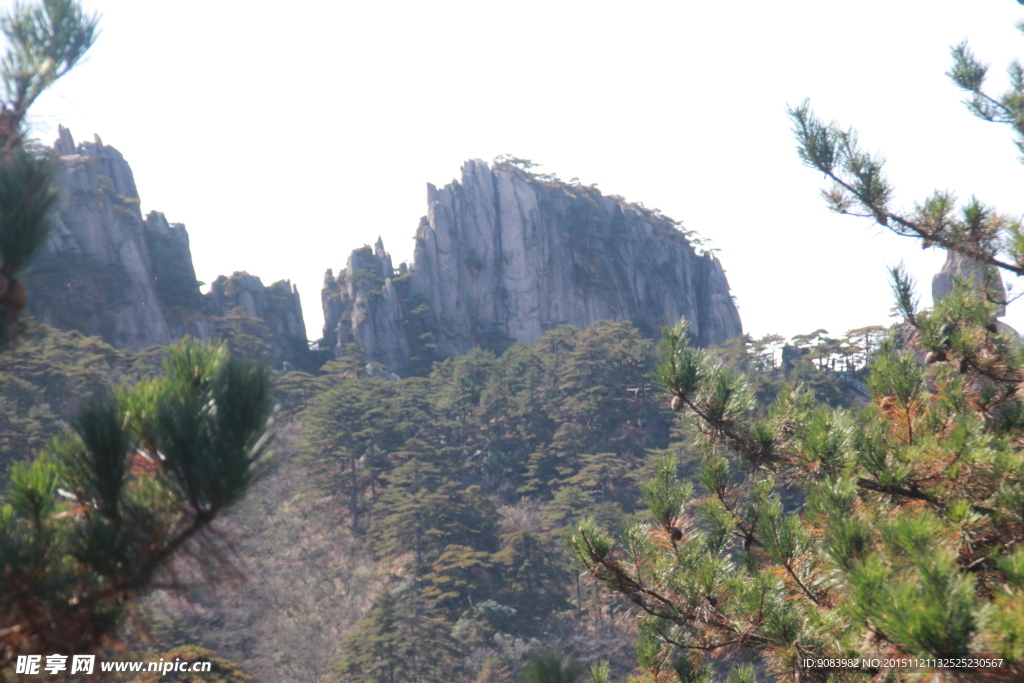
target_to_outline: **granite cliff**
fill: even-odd
[[[220,319],[238,308],[252,318],[261,318],[272,333],[270,357],[280,366],[284,361],[303,366],[308,349],[297,291],[285,280],[265,288],[259,279],[244,273],[219,278],[205,297],[195,276],[187,232],[181,223],[169,223],[161,212],[151,212],[143,218],[132,170],[121,154],[96,137],[94,142],[75,143],[69,131],[61,126],[54,148],[60,159],[59,191],[60,205],[46,246],[23,276],[29,295],[28,312],[45,324],[101,338],[115,347],[136,349],[172,343],[188,333],[205,340],[221,334]]]
[[[547,330],[567,323],[584,329],[598,320],[631,320],[646,336],[657,336],[660,326],[688,318],[695,341],[704,345],[720,343],[743,333],[722,265],[711,253],[700,254],[677,223],[657,212],[600,194],[596,189],[534,175],[512,164],[471,160],[462,167],[462,179],[440,189],[428,184],[428,211],[417,231],[413,265],[394,266],[382,242],[354,251],[338,276],[328,269],[322,294],[325,320],[323,347],[334,347],[336,356],[345,354],[348,343],[357,342],[366,357],[400,373],[415,371],[431,360],[452,356],[479,346],[498,350],[515,342],[533,343]]]
[[[599,320],[630,320],[648,337],[685,315],[698,344],[715,344],[741,335],[741,325],[721,263],[710,253],[698,253],[688,234],[666,216],[586,187],[532,174],[509,162],[490,165],[476,160],[465,163],[461,179],[440,189],[428,184],[428,211],[417,231],[413,265],[394,266],[381,241],[353,252],[337,277],[328,269],[322,296],[326,324],[320,347],[341,357],[355,342],[368,360],[403,374],[426,371],[430,363],[480,346],[498,351],[516,342],[533,343],[547,330],[567,323],[584,329]],[[23,276],[29,292],[29,312],[43,323],[99,337],[117,347],[134,349],[172,343],[187,333],[200,338],[237,338],[246,349],[271,358],[275,365],[313,370],[323,357],[308,350],[298,291],[286,280],[267,286],[247,272],[218,277],[205,295],[199,291],[185,227],[154,211],[143,217],[132,172],[120,152],[100,141],[77,143],[63,126],[54,147],[60,158],[60,206],[46,247]]]

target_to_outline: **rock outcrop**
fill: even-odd
[[[1000,303],[995,312],[995,317],[1003,317],[1006,312],[1007,293],[999,269],[993,266],[984,267],[971,257],[950,250],[942,267],[932,278],[932,293],[933,303],[937,303],[953,290],[955,279],[959,277],[973,283],[975,287],[986,290],[992,298]]]
[[[535,176],[507,163],[492,166],[475,159],[462,166],[462,179],[440,189],[428,184],[428,211],[417,231],[413,265],[394,268],[382,243],[354,251],[340,274],[328,270],[322,295],[325,318],[323,345],[332,346],[339,356],[352,341],[361,347],[366,357],[403,374],[428,358],[441,358],[463,353],[476,346],[499,350],[514,342],[534,343],[549,328],[569,324],[585,328],[599,320],[631,320],[646,336],[657,336],[660,326],[688,318],[695,341],[706,346],[739,336],[743,329],[721,264],[711,253],[700,254],[677,224],[659,213],[603,195],[593,188],[571,185]]]
[[[236,305],[252,317],[261,317],[275,334],[273,358],[279,366],[286,360],[304,366],[302,354],[308,352],[297,293],[287,281],[264,287],[258,278],[233,276],[232,281],[245,281],[238,289],[237,300],[216,287],[204,297],[194,271],[187,232],[181,223],[169,223],[161,212],[151,212],[143,218],[132,170],[119,152],[98,139],[76,145],[69,131],[61,126],[54,148],[60,159],[59,191],[60,203],[47,244],[23,276],[29,295],[28,312],[45,324],[98,337],[116,347],[136,349],[172,343],[188,334],[207,340],[215,335],[215,320]]]
[[[971,257],[950,250],[942,267],[932,278],[932,293],[933,305],[937,304],[952,292],[957,279],[961,278],[979,290],[984,291],[990,302],[996,304],[992,312],[995,324],[1000,331],[1008,334],[1013,339],[1016,349],[1024,345],[1024,338],[1016,329],[999,319],[1006,315],[1006,305],[1008,301],[1008,293],[999,269],[995,266],[983,265]]]
[[[307,367],[303,359],[309,352],[298,289],[287,280],[279,281],[265,287],[259,277],[243,272],[236,272],[231,277],[219,276],[212,284],[209,292],[205,295],[210,312],[217,316],[228,316],[232,311],[239,310],[249,317],[264,320],[271,334],[269,340],[271,357],[287,362],[296,367]]]

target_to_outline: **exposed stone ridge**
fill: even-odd
[[[201,295],[191,257],[188,233],[181,223],[169,223],[162,213],[141,214],[139,197],[131,168],[115,148],[105,145],[97,135],[94,141],[76,144],[70,132],[61,125],[54,149],[60,157],[59,191],[60,203],[47,244],[25,274],[30,314],[49,325],[99,337],[116,347],[136,349],[175,342],[187,333],[208,340],[214,333],[213,318],[223,314],[224,297]],[[307,350],[298,295],[287,281],[264,288],[257,277],[245,289],[252,300],[283,302],[255,308],[271,329],[283,336],[278,347]],[[296,364],[296,357],[275,355],[279,365],[285,358]]]
[[[411,357],[428,353],[438,358],[464,353],[474,347],[501,348],[514,341],[533,343],[548,329],[569,323],[584,329],[599,320],[631,320],[645,335],[656,336],[660,326],[688,318],[695,340],[704,345],[722,342],[743,333],[722,265],[712,254],[698,254],[683,231],[661,214],[601,194],[595,189],[542,179],[507,163],[491,166],[477,159],[463,165],[461,179],[440,189],[428,184],[428,213],[417,231],[413,266],[394,269],[382,243],[354,251],[338,277],[328,270],[323,293],[325,320],[324,342],[341,354],[347,342],[358,342],[368,360],[378,361],[399,372],[408,371]]]

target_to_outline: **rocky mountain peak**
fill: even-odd
[[[218,334],[218,319],[238,307],[249,316],[261,318],[274,333],[272,358],[280,365],[286,360],[301,368],[308,350],[298,294],[288,281],[265,287],[259,279],[244,273],[220,279],[209,295],[202,296],[193,265],[187,231],[182,224],[169,222],[162,212],[152,211],[143,218],[133,172],[119,151],[95,136],[94,141],[77,143],[68,129],[60,125],[54,149],[61,159],[58,186],[60,197],[48,243],[23,276],[29,292],[28,311],[44,324],[97,336],[116,347],[137,349],[173,343],[188,333],[206,340]],[[237,297],[224,294],[229,282]]]
[[[646,336],[657,336],[660,326],[688,318],[694,336],[700,344],[719,343],[743,333],[722,265],[711,253],[699,254],[681,226],[659,213],[600,193],[596,189],[536,176],[510,163],[487,164],[479,159],[464,163],[460,179],[440,188],[427,184],[427,213],[417,229],[414,263],[394,269],[382,242],[354,251],[337,277],[329,270],[322,295],[325,317],[324,342],[341,354],[352,340],[360,345],[368,360],[380,362],[402,373],[425,361],[464,353],[477,345],[498,350],[514,342],[534,343],[546,330],[568,323],[585,329],[598,320],[631,320]]]

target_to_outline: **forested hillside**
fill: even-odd
[[[683,475],[692,475],[697,463],[673,425],[673,413],[651,384],[658,350],[627,323],[600,323],[585,331],[564,327],[549,331],[533,346],[515,345],[500,355],[478,350],[434,365],[428,377],[382,380],[353,345],[348,356],[327,363],[317,375],[293,371],[275,377],[280,408],[274,460],[262,480],[218,528],[233,546],[232,562],[239,573],[186,593],[155,591],[141,610],[149,640],[139,640],[132,625],[124,635],[137,647],[157,651],[198,643],[237,663],[260,680],[376,680],[379,666],[433,671],[431,681],[514,681],[531,653],[553,650],[586,662],[609,660],[616,675],[633,670],[632,615],[622,603],[606,600],[572,565],[562,537],[585,516],[613,529],[633,519],[643,506],[640,485],[667,452],[677,458]],[[59,431],[85,397],[157,372],[166,350],[159,346],[140,352],[118,351],[95,339],[31,323],[26,339],[2,355],[0,412],[5,463],[26,458]],[[797,338],[784,354],[784,339],[740,340],[712,351],[728,365],[749,370],[759,391],[768,395],[790,380],[814,386],[822,397],[847,406],[857,400],[856,382],[874,329],[835,341],[823,331]],[[237,324],[236,352],[260,355],[259,326]],[[186,562],[177,567],[184,577],[197,570]]]

